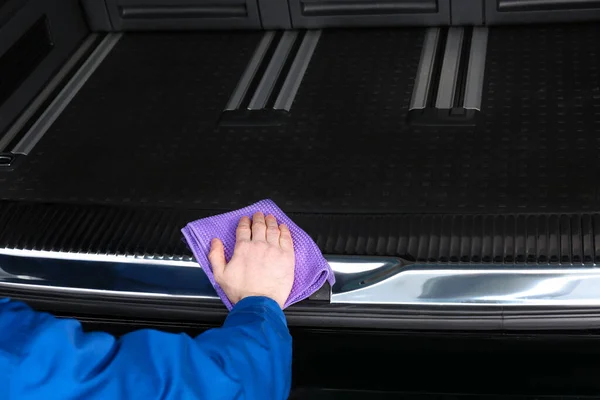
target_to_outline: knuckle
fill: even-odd
[[[244,240],[236,244],[234,248],[234,254],[236,254],[240,255],[247,254],[252,245],[252,242],[248,240]]]
[[[238,251],[243,250],[247,247],[250,242],[246,240],[241,240],[243,241],[238,241],[235,245],[235,246],[234,250]]]
[[[291,241],[291,235],[288,233],[282,233],[282,239],[287,241]]]

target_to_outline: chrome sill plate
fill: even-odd
[[[448,269],[437,269],[430,267],[415,265],[381,282],[345,292],[343,287],[334,287],[331,303],[406,305],[475,306],[485,305],[518,306],[600,306],[600,271],[594,268],[586,269],[561,269],[515,268],[511,266],[504,269],[488,269],[484,266],[448,266]],[[342,278],[349,279],[349,275]]]
[[[332,289],[331,303],[370,305],[425,306],[516,306],[600,306],[600,268],[546,268],[511,265],[490,268],[484,265],[448,265],[443,268],[424,264],[411,264],[395,258],[361,258],[337,256],[327,256],[328,261],[335,273],[337,282]],[[0,287],[55,293],[68,293],[147,299],[163,298],[187,300],[217,300],[215,292],[203,271],[192,261],[131,256],[87,254],[9,249],[0,249]]]

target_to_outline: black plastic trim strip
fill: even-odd
[[[600,309],[596,308],[542,307],[536,307],[526,308],[517,309],[507,308],[503,311],[503,328],[509,330],[569,330],[574,329],[585,330],[598,329],[600,326]]]
[[[580,331],[600,328],[600,308],[587,308],[549,307],[513,310],[508,307],[501,308],[495,307],[408,307],[326,304],[316,301],[306,301],[288,308],[285,312],[289,327],[426,330],[479,331]],[[210,325],[220,325],[224,320],[228,312],[221,302],[216,300],[189,301],[149,300],[139,301],[134,299],[98,297],[94,296],[74,296],[67,294],[46,294],[35,291],[26,291],[1,288],[0,296],[22,301],[39,310],[77,318],[78,316],[155,321],[159,324],[177,322]]]
[[[270,95],[266,103],[265,108],[268,109],[273,109],[277,98],[290,72],[290,69],[296,58],[298,52],[308,31],[304,30],[299,32],[290,50],[277,79]]]
[[[182,19],[205,18],[244,18],[248,16],[248,11],[244,2],[239,4],[221,4],[190,6],[123,6],[119,8],[120,16],[124,19],[148,19],[173,18]]]
[[[315,16],[320,17],[325,16],[348,15],[379,15],[421,13],[434,13],[438,12],[437,0],[398,0],[394,1],[303,1],[301,7],[303,16]]]
[[[406,329],[498,330],[502,328],[501,310],[493,309],[466,310],[443,308],[399,308],[380,306],[333,305],[309,300],[288,308],[285,313],[289,326],[346,328]],[[1,288],[0,296],[22,301],[41,311],[71,315],[75,317],[79,314],[118,318],[139,318],[163,321],[170,321],[221,324],[227,315],[227,310],[220,301],[203,300],[199,301],[139,300],[115,297],[97,296],[75,296],[68,294],[45,294],[38,291],[26,291]]]
[[[444,56],[448,37],[448,28],[440,28],[437,46],[433,64],[431,80],[426,102],[426,108],[431,108],[435,107],[440,81]]]
[[[501,12],[522,12],[535,11],[566,10],[589,9],[596,9],[600,8],[600,0],[499,0],[497,10]]]
[[[274,36],[261,62],[259,67],[256,72],[254,77],[249,86],[246,92],[238,109],[242,110],[246,110],[260,82],[263,77],[268,66],[283,35],[283,31],[277,31]]]
[[[469,62],[473,32],[473,27],[465,27],[463,35],[463,41],[461,49],[458,71],[456,86],[456,92],[453,101],[453,108],[460,108],[464,106],[466,89],[467,83]]]

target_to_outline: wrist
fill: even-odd
[[[267,323],[269,327],[277,332],[282,337],[289,337],[286,318],[283,311],[275,301],[267,297],[261,296],[250,296],[235,304],[226,319],[223,327],[241,326],[259,322],[263,323]]]
[[[253,298],[255,297],[268,299],[273,301],[277,304],[278,304],[279,308],[283,309],[283,304],[281,304],[272,296],[265,294],[257,292],[248,292],[241,295],[240,295],[236,303],[236,304],[245,299],[249,298]]]
[[[248,305],[275,306],[280,309],[282,308],[277,301],[272,298],[272,297],[260,294],[248,294],[242,297],[241,297],[239,301],[235,304],[236,308],[239,305],[244,306]]]

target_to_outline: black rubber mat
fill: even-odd
[[[305,225],[325,251],[336,253],[405,255],[416,259],[512,262],[511,260],[588,262],[596,257],[596,246],[589,240],[598,229],[593,212],[598,211],[600,164],[600,58],[595,39],[600,36],[600,25],[492,28],[490,32],[482,114],[477,127],[410,128],[405,121],[421,50],[424,30],[325,30],[286,123],[278,127],[218,128],[220,116],[262,33],[180,33],[126,34],[34,150],[14,171],[0,174],[0,199],[44,202],[162,207],[179,215],[200,216],[243,206],[268,196],[297,218],[308,215]],[[480,230],[483,239],[458,246],[445,232],[455,229],[448,221],[466,221],[471,218],[463,230],[472,242]],[[311,218],[340,219],[327,232],[310,224]],[[366,225],[376,227],[363,241],[347,238],[365,233]],[[500,243],[492,233],[506,232]],[[528,216],[545,213],[538,222]],[[488,216],[462,217],[473,212]],[[400,228],[409,232],[404,237],[397,233]],[[412,231],[423,240],[411,240]],[[552,240],[564,233],[565,241]]]
[[[600,24],[490,28],[488,45],[481,117],[476,127],[442,128],[414,128],[411,139],[406,142],[406,161],[403,165],[412,185],[414,198],[411,204],[427,210],[443,213],[460,209],[470,212],[578,212],[598,209],[600,189],[598,178],[600,171],[600,54],[595,43],[600,31]]]
[[[424,29],[412,30],[332,31],[324,34],[293,106],[290,121],[283,127],[218,129],[218,119],[262,34],[242,33],[126,34],[33,151],[13,173],[0,175],[0,198],[10,199],[110,203],[150,204],[223,210],[241,206],[269,196],[288,211],[306,212],[349,211],[387,212],[403,210],[410,188],[397,186],[408,172],[402,165],[403,140],[399,136],[411,94],[414,75],[419,61]]]
[[[597,178],[600,172],[600,55],[596,43],[600,30],[600,24],[569,26],[552,26],[533,28],[504,28],[491,30],[483,104],[485,126],[477,131],[479,142],[471,141],[463,142],[462,158],[473,161],[472,166],[480,171],[474,176],[479,180],[481,190],[479,202],[483,205],[496,198],[498,206],[513,209],[580,211],[599,208],[600,182]]]
[[[600,25],[492,28],[490,33],[482,118],[475,128],[410,128],[404,123],[422,44],[423,30],[334,30],[324,32],[294,104],[288,122],[282,127],[217,128],[219,117],[258,41],[261,33],[126,34],[32,153],[14,173],[0,175],[0,198],[54,201],[149,204],[216,210],[231,209],[270,196],[288,212],[347,212],[352,213],[577,212],[598,210],[600,162],[600,54],[595,47]]]

